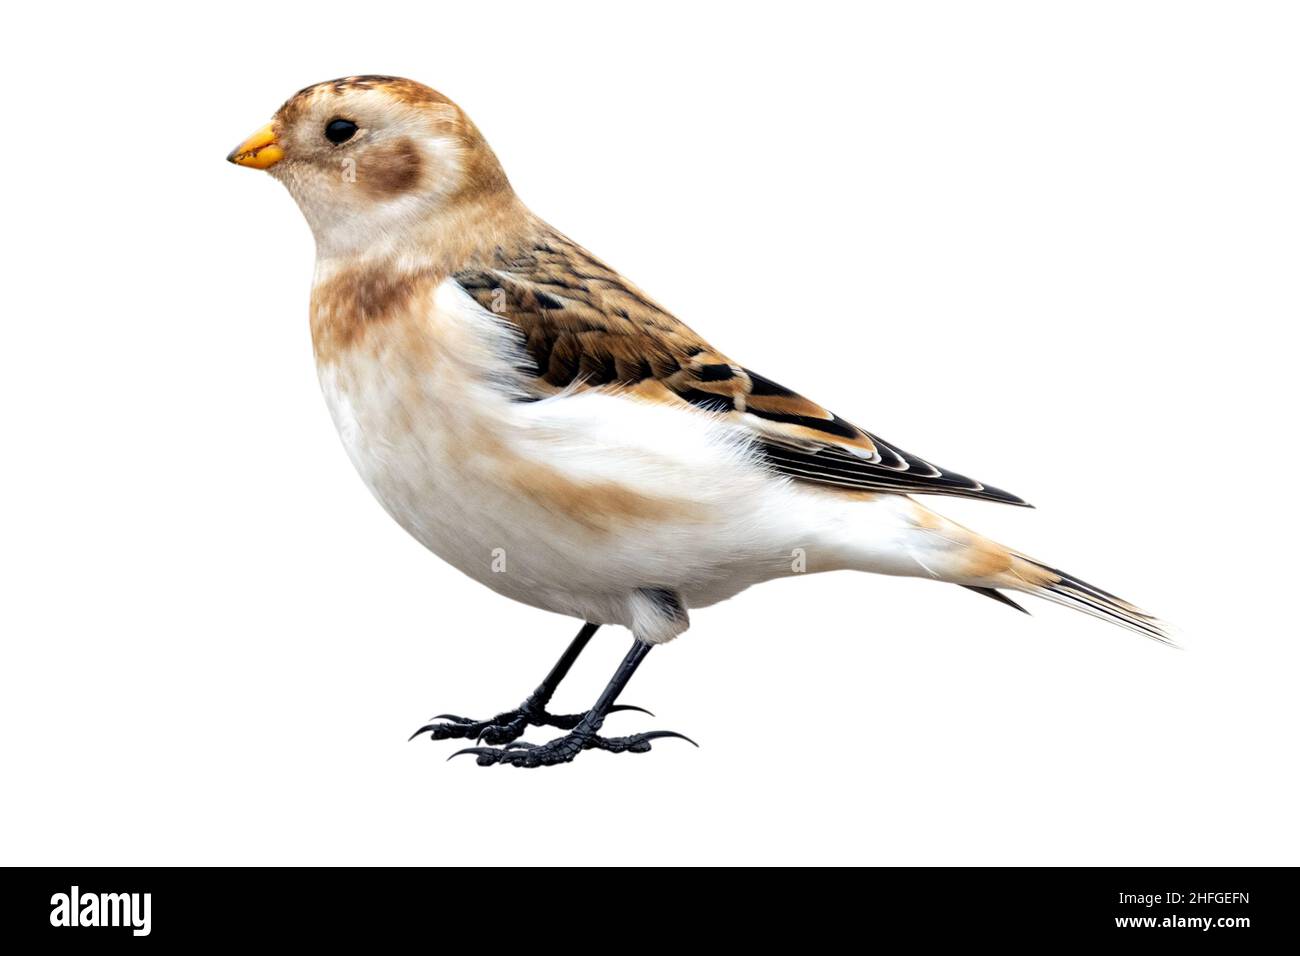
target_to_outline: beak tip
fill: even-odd
[[[228,162],[238,165],[265,170],[281,160],[284,156],[284,151],[277,141],[273,124],[268,124],[231,151],[226,158]]]

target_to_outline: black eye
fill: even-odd
[[[352,121],[340,118],[330,121],[325,128],[324,135],[331,142],[335,144],[341,144],[352,138],[358,129],[357,125]]]

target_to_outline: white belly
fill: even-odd
[[[605,444],[602,430],[646,439],[647,430],[678,426],[673,442],[681,447],[680,422],[662,422],[663,410],[617,398],[586,394],[515,406],[507,424],[496,416],[444,416],[438,400],[413,406],[408,399],[421,390],[375,371],[354,368],[323,371],[323,391],[350,459],[374,495],[399,524],[439,557],[502,594],[537,607],[608,623],[625,623],[624,603],[637,587],[668,587],[685,593],[689,606],[700,606],[732,595],[755,581],[776,576],[790,561],[790,551],[745,540],[745,527],[757,529],[760,523],[742,513],[746,472],[751,472],[748,504],[761,499],[763,477],[730,446],[704,443],[708,456],[690,463],[679,453],[658,457],[649,449]],[[728,488],[743,493],[739,500],[718,492]]]

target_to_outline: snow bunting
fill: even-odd
[[[311,226],[318,250],[309,322],[322,391],[351,461],[389,514],[428,549],[472,578],[517,601],[587,622],[545,680],[520,707],[484,721],[443,714],[418,731],[436,739],[477,738],[477,763],[535,767],[569,761],[586,749],[643,752],[667,731],[604,738],[599,731],[617,698],[648,651],[687,630],[689,610],[722,601],[759,582],[801,573],[848,569],[947,581],[1019,608],[1002,590],[1034,594],[1165,641],[1160,622],[1112,594],[957,525],[916,502],[912,494],[948,495],[1021,505],[1021,498],[911,455],[720,352],[609,266],[533,215],[515,194],[493,151],[461,108],[427,86],[398,77],[355,76],[309,86],[288,100],[269,123],[228,155],[232,163],[268,171],[288,188]],[[624,625],[634,636],[632,648],[590,711],[563,717],[546,712],[551,694],[600,625]],[[513,743],[530,724],[568,731],[545,745]]]

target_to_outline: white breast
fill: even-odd
[[[495,549],[505,547],[499,489],[495,490],[489,453],[495,436],[507,428],[512,396],[498,384],[502,368],[511,368],[513,342],[489,315],[484,322],[472,315],[478,307],[457,285],[444,281],[429,301],[418,302],[422,315],[392,320],[382,331],[317,368],[324,396],[349,457],[368,487],[393,518],[424,545],[469,575],[504,590],[501,572],[492,572]]]

